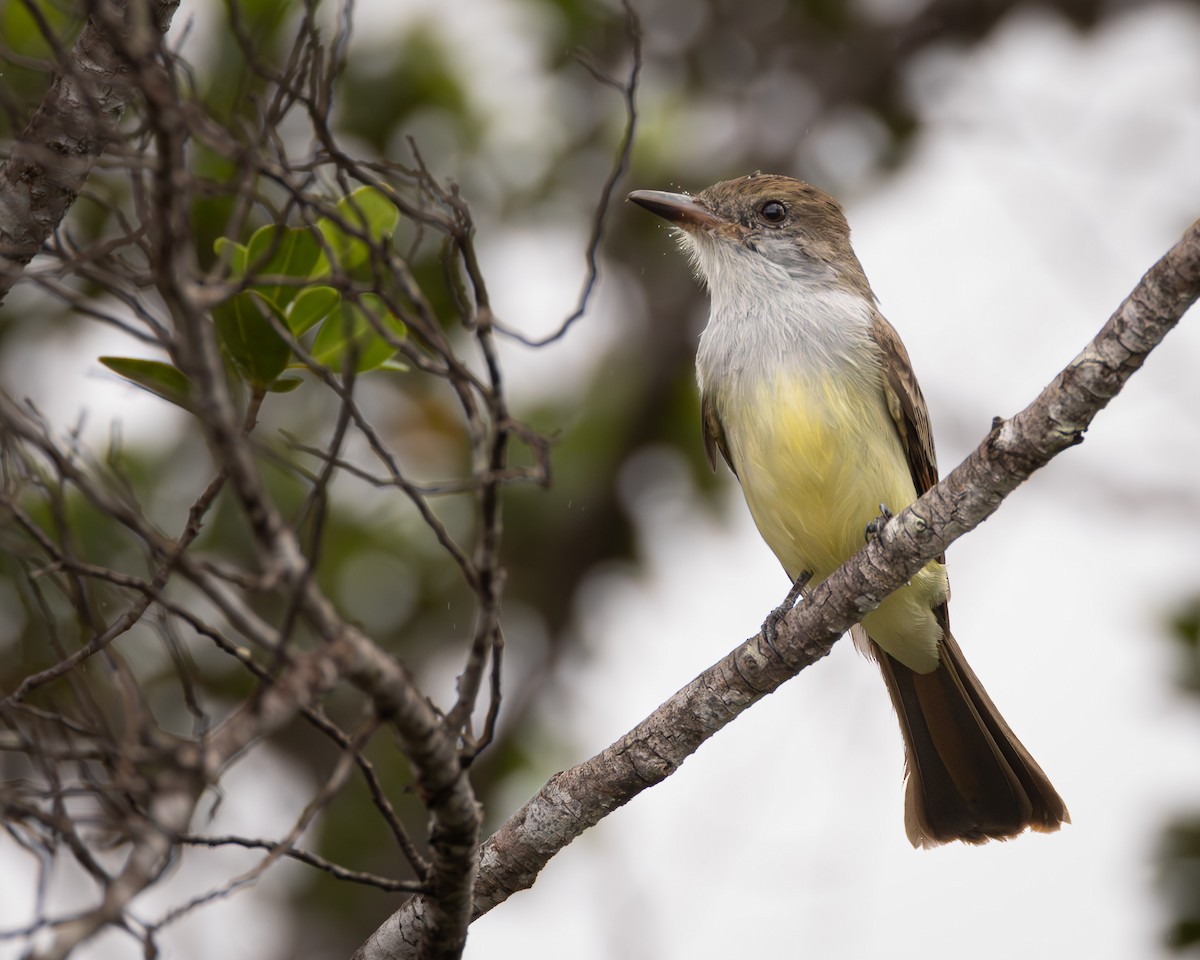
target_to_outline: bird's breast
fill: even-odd
[[[792,578],[807,570],[821,580],[863,545],[865,526],[878,515],[881,502],[898,511],[915,499],[915,489],[895,425],[890,418],[881,386],[875,377],[783,367],[752,382],[731,383],[717,391],[717,407],[729,450],[753,517],[764,538]]]

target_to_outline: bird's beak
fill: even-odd
[[[722,220],[691,196],[660,191],[646,190],[637,190],[629,194],[627,199],[639,205],[682,228],[715,230],[724,224]]]

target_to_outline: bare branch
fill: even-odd
[[[27,231],[2,250],[15,267],[5,273],[6,290],[33,254],[45,249],[48,264],[30,278],[39,290],[159,347],[187,385],[187,406],[213,460],[211,480],[174,541],[148,519],[132,485],[119,476],[101,481],[72,437],[64,443],[30,406],[2,394],[4,490],[0,496],[42,568],[29,577],[48,631],[55,629],[54,597],[61,590],[82,628],[83,643],[51,642],[54,660],[25,678],[0,704],[13,749],[40,769],[28,802],[6,786],[0,795],[7,819],[40,826],[44,849],[67,847],[101,888],[95,905],[55,919],[41,914],[28,931],[48,933],[38,956],[65,956],[110,924],[141,938],[149,951],[156,932],[131,918],[130,904],[161,876],[176,855],[200,800],[233,760],[302,715],[344,750],[341,765],[291,834],[273,842],[256,871],[186,903],[164,920],[235,892],[283,857],[302,828],[357,771],[417,881],[384,881],[313,856],[299,858],[343,878],[427,892],[431,902],[423,950],[431,957],[458,957],[469,919],[481,815],[465,769],[481,744],[467,747],[476,676],[490,651],[499,651],[500,487],[521,472],[506,465],[510,436],[527,443],[544,459],[546,443],[508,415],[498,363],[490,359],[485,380],[458,353],[408,264],[350,214],[362,213],[350,195],[361,182],[369,185],[430,226],[455,229],[469,219],[464,201],[458,219],[425,203],[444,195],[429,174],[400,174],[425,199],[411,200],[373,169],[343,154],[328,127],[332,90],[349,27],[347,6],[336,39],[326,47],[310,3],[298,27],[298,41],[280,70],[260,62],[234,11],[234,29],[253,68],[274,86],[255,130],[223,126],[182,94],[181,66],[159,35],[147,31],[146,6],[100,1],[89,27],[108,39],[109,72],[137,105],[140,127],[118,147],[115,126],[124,98],[72,167],[53,220],[35,237]],[[319,448],[321,465],[297,521],[275,502],[261,471],[264,447],[253,435],[267,388],[259,383],[245,396],[228,369],[212,316],[214,308],[253,288],[315,286],[311,277],[270,276],[276,244],[250,262],[245,276],[232,276],[230,246],[209,271],[200,268],[192,206],[207,190],[235,197],[229,230],[244,238],[265,211],[280,225],[298,220],[322,246],[329,275],[320,277],[346,303],[356,304],[376,334],[415,368],[452,386],[477,471],[433,492],[473,497],[481,518],[475,548],[459,546],[356,401],[355,343],[339,371],[316,359],[286,325],[274,324],[293,355],[317,376],[339,408],[333,435]],[[482,661],[463,683],[464,694],[452,718],[434,708],[408,669],[345,621],[315,582],[325,534],[325,502],[335,473],[349,466],[341,451],[349,436],[362,440],[389,474],[389,485],[408,495],[433,537],[458,564],[482,611],[468,657]],[[320,701],[338,685],[357,688],[376,719],[393,729],[428,813],[430,857],[426,860],[396,813],[372,764],[323,712]],[[176,673],[196,734],[188,739],[161,730],[118,640],[155,622]],[[49,238],[102,150],[111,147],[111,162],[105,169],[126,175],[134,209],[117,212],[118,236],[83,246],[63,232]],[[176,623],[233,657],[256,685],[252,696],[222,715],[203,704],[191,676],[187,648],[173,635]],[[93,561],[73,541],[70,498],[94,507],[112,528],[124,526],[132,546],[152,562],[145,577]],[[233,500],[254,540],[256,554],[243,568],[193,549],[204,518],[218,498]],[[85,796],[103,811],[98,820],[127,854],[122,868],[108,874],[93,854],[93,839],[65,812],[66,797]],[[297,161],[277,128],[295,104],[317,127],[319,149]],[[194,142],[237,165],[229,185],[205,181],[188,169]],[[370,277],[342,265],[324,229],[338,230],[366,250]],[[92,658],[106,666],[120,695],[98,699],[80,666]],[[177,597],[182,586],[216,609],[224,624],[213,626]],[[31,488],[50,504],[54,526],[47,530],[26,506]],[[499,696],[499,652],[492,652],[492,694],[484,740],[490,738]],[[366,303],[370,295],[403,322],[404,340]],[[108,309],[67,282],[97,285],[118,305]],[[100,616],[95,593],[122,598],[116,618]],[[79,706],[42,708],[68,683]],[[263,594],[283,603],[279,618],[262,612]],[[23,204],[0,180],[6,214]],[[490,331],[472,325],[478,346],[490,352]],[[328,198],[331,179],[346,199]]]
[[[118,138],[117,121],[137,90],[128,83],[129,64],[117,51],[119,44],[132,42],[134,33],[144,26],[140,3],[128,8],[127,0],[103,0],[80,34],[63,72],[59,74],[0,172],[0,301],[66,214],[100,155]],[[161,34],[167,30],[180,0],[154,0],[153,25]]]
[[[631,52],[631,65],[628,77],[623,83],[606,73],[582,52],[576,57],[586,70],[599,82],[620,92],[623,98],[626,114],[624,130],[610,173],[600,193],[592,219],[590,236],[586,252],[587,273],[575,309],[562,322],[556,331],[542,338],[529,338],[519,332],[497,322],[496,327],[499,332],[528,346],[542,347],[561,339],[586,312],[599,277],[597,258],[600,244],[603,238],[608,208],[614,191],[628,169],[638,117],[636,99],[642,65],[641,28],[639,20],[629,0],[622,0]]]
[[[393,879],[359,871],[350,870],[310,851],[294,847],[285,850],[278,841],[261,838],[250,838],[229,835],[221,836],[189,835],[179,837],[180,842],[191,845],[208,847],[235,846],[250,849],[259,849],[274,852],[279,851],[282,855],[314,867],[337,879],[372,887],[389,892],[421,892],[424,885],[411,881]]]

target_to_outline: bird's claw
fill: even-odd
[[[864,539],[868,542],[878,536],[886,525],[894,516],[886,504],[879,503],[880,515],[867,524],[864,533]]]
[[[793,608],[803,593],[803,589],[812,577],[812,572],[801,572],[794,582],[784,600],[769,613],[762,624],[761,633],[766,644],[780,660],[784,660],[775,643],[778,633],[779,625]]]

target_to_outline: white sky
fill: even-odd
[[[1191,314],[1090,431],[1086,443],[1056,460],[950,552],[955,632],[993,697],[1064,795],[1075,822],[1059,834],[973,848],[913,852],[902,829],[902,744],[880,679],[846,644],[714,738],[674,776],[613,815],[553,860],[531,891],[518,895],[471,927],[468,959],[624,960],[759,956],[994,959],[1059,954],[1101,960],[1159,956],[1153,844],[1165,817],[1200,800],[1200,716],[1171,687],[1172,660],[1161,624],[1200,584],[1199,323]],[[860,257],[888,315],[906,339],[929,401],[944,469],[958,462],[986,431],[992,415],[1017,411],[1081,348],[1145,270],[1200,211],[1200,16],[1180,8],[1154,7],[1123,16],[1083,39],[1052,19],[1020,15],[968,56],[943,54],[917,71],[912,89],[925,123],[913,161],[899,174],[844,197]],[[601,750],[756,627],[788,586],[731,484],[721,519],[696,505],[686,474],[669,463],[651,488],[633,463],[622,488],[639,523],[644,570],[594,576],[578,606],[586,647],[544,713],[557,738],[544,774]],[[467,59],[480,91],[523,90],[522,97],[490,96],[489,110],[549,101],[518,0],[413,3],[400,15],[433,17]],[[481,232],[485,264],[500,314],[546,325],[572,308],[581,274],[583,237],[559,227],[494,244]],[[270,916],[282,923],[283,878],[200,913],[163,940],[172,956],[258,956]],[[637,292],[609,282],[590,315],[559,349],[507,358],[557,390],[625,324],[640,322]],[[295,770],[255,779],[287,786],[246,825],[235,808],[221,829],[267,832],[280,803],[294,813],[309,794]],[[0,924],[32,893],[10,872],[0,874]],[[117,935],[91,949],[94,956],[128,956],[130,943]],[[653,128],[662,91],[643,89],[644,129]],[[510,787],[512,810],[542,784],[533,778]],[[526,110],[503,136],[537,137]],[[655,260],[635,282],[655,283],[666,260]],[[367,18],[388,5],[361,4]],[[663,258],[676,254],[664,233]]]

